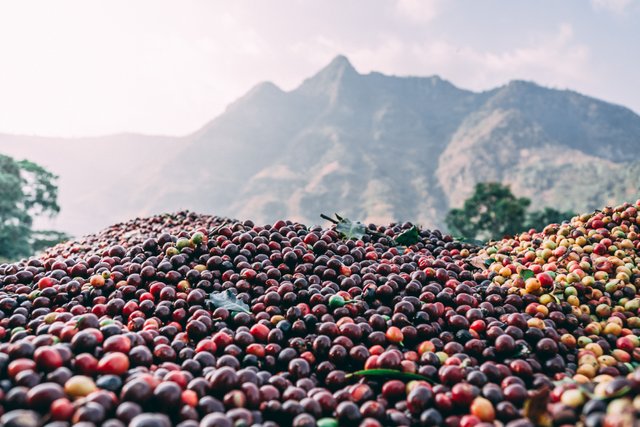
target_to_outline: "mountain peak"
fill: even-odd
[[[346,56],[340,54],[335,57],[322,71],[330,70],[341,71],[347,70],[358,73],[357,72],[349,60]]]
[[[343,79],[345,77],[359,75],[346,56],[342,55],[337,55],[330,63],[313,76],[310,80],[316,80],[320,79],[326,82],[334,81]]]
[[[310,78],[305,80],[300,87],[304,92],[311,93],[320,92],[322,93],[328,90],[334,92],[340,86],[343,81],[360,75],[352,65],[346,56],[342,55],[338,55],[326,66]]]
[[[265,94],[269,95],[274,94],[279,94],[283,92],[277,85],[269,81],[263,81],[254,86],[247,94],[248,95],[255,96],[259,94]]]
[[[270,102],[275,100],[279,96],[285,94],[278,86],[273,83],[268,81],[264,81],[256,85],[243,96],[228,106],[227,109],[233,108],[238,105],[256,102]]]
[[[510,82],[502,87],[504,90],[513,91],[526,91],[540,89],[544,89],[534,82],[525,80],[511,80]]]
[[[516,79],[509,81],[508,86],[521,86],[538,87],[539,85],[532,81],[520,79]]]

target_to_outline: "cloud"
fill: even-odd
[[[378,71],[390,74],[405,75],[409,72],[418,75],[428,75],[437,74],[465,88],[483,90],[504,84],[513,79],[532,80],[547,86],[577,88],[576,85],[587,85],[592,79],[589,69],[590,52],[588,47],[575,41],[573,27],[567,23],[559,25],[552,33],[538,35],[522,45],[502,50],[493,49],[480,49],[451,42],[445,38],[416,41],[389,36],[383,37],[384,42],[373,44],[369,47],[347,46],[343,43],[326,37],[317,38],[309,43],[298,43],[294,50],[302,56],[307,52],[307,60],[320,66],[326,64],[336,52],[343,52],[351,59],[355,67],[361,72]]]
[[[592,7],[596,10],[600,10],[609,12],[617,14],[621,14],[625,12],[628,7],[632,4],[632,0],[591,0]]]
[[[441,4],[440,0],[396,0],[396,11],[400,16],[416,22],[423,23],[431,21],[437,16],[440,10]]]
[[[125,0],[64,0],[56,1],[0,2],[0,132],[60,135],[91,135],[122,131],[181,134],[195,130],[260,81],[269,80],[289,91],[339,54],[346,54],[360,72],[376,71],[401,75],[439,75],[463,87],[482,91],[516,78],[533,80],[546,85],[570,87],[638,108],[632,72],[638,60],[627,53],[638,28],[592,28],[596,36],[580,41],[570,25],[548,24],[559,17],[551,10],[541,20],[535,12],[501,18],[499,7],[438,0],[369,0],[308,2],[189,0],[187,8],[171,0],[140,0],[132,4]],[[595,8],[636,12],[638,3],[631,0],[590,0]],[[575,28],[585,28],[585,22],[570,16]],[[611,38],[596,37],[606,31]],[[521,6],[523,12],[536,6]],[[361,17],[366,8],[367,20]]]
[[[135,6],[123,1],[109,2],[109,7],[101,7],[97,2],[65,1],[65,7],[44,2],[39,5],[35,14],[30,4],[0,5],[0,68],[4,77],[0,80],[0,132],[60,135],[94,135],[123,130],[133,130],[151,133],[183,134],[194,130],[223,110],[226,105],[253,85],[257,79],[253,64],[265,61],[272,53],[271,47],[257,31],[238,18],[230,5],[202,3],[196,11],[183,15],[179,6],[168,2],[149,0],[137,2]]]
[[[495,76],[505,79],[514,78],[521,78],[533,80],[544,84],[553,85],[570,86],[577,82],[583,82],[589,79],[588,69],[589,53],[588,47],[575,42],[573,28],[568,24],[561,24],[554,34],[542,37],[528,45],[500,52],[484,51],[477,51],[467,48],[457,49],[457,60],[467,63],[476,69],[476,84],[489,83],[496,83]],[[452,52],[455,48],[450,47],[448,53]]]

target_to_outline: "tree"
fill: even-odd
[[[574,214],[570,212],[561,212],[555,209],[546,207],[541,211],[526,213],[531,201],[527,198],[518,198],[513,195],[509,187],[500,183],[489,182],[491,183],[478,183],[472,196],[465,201],[462,209],[451,209],[445,219],[446,224],[453,235],[469,240],[480,240],[484,241],[502,238],[506,235],[514,235],[520,232],[533,228],[540,232],[549,223],[560,223],[571,218]]]
[[[0,259],[10,260],[31,255],[34,251],[34,232],[32,228],[34,217],[42,215],[55,216],[60,210],[57,200],[58,192],[56,184],[57,176],[31,161],[17,161],[8,156],[0,155]],[[56,237],[64,239],[67,235],[61,234]]]
[[[534,229],[541,232],[547,225],[556,223],[559,224],[566,220],[570,220],[575,214],[574,212],[568,211],[563,212],[546,206],[543,210],[531,212],[528,216],[527,224],[525,228],[528,229]]]
[[[54,246],[58,243],[68,240],[71,237],[66,233],[62,232],[53,230],[37,230],[32,232],[31,247],[32,253],[37,253],[42,251],[50,247]]]
[[[525,222],[527,209],[530,204],[530,200],[526,198],[516,198],[511,192],[510,187],[500,183],[490,182],[476,184],[474,194],[465,201],[462,209],[453,209],[447,214],[445,221],[449,229],[454,235],[469,239],[487,240],[501,237],[505,235],[512,235],[522,230],[522,226]]]

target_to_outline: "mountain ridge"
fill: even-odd
[[[640,117],[629,109],[568,90],[551,89],[519,79],[480,93],[461,88],[440,77],[390,76],[375,71],[361,75],[345,56],[337,56],[325,67],[288,92],[269,82],[261,82],[228,106],[224,112],[190,134],[180,137],[151,137],[127,133],[118,137],[103,137],[91,141],[97,148],[70,161],[67,154],[92,138],[57,140],[60,148],[43,155],[37,149],[45,140],[32,141],[34,156],[63,176],[72,167],[76,177],[91,176],[94,183],[76,183],[66,179],[61,187],[61,224],[71,226],[78,221],[83,223],[78,232],[90,232],[99,226],[95,221],[77,219],[107,196],[120,203],[99,219],[114,222],[134,216],[186,208],[266,223],[282,217],[317,223],[319,213],[337,211],[355,219],[382,222],[392,220],[411,220],[429,227],[442,227],[446,210],[460,205],[479,181],[499,180],[510,184],[517,194],[532,198],[534,205],[551,205],[576,211],[588,210],[634,197],[639,179]],[[9,144],[13,137],[0,134],[0,152],[20,152]],[[86,194],[79,203],[73,196],[78,193]],[[109,154],[109,144],[116,144],[115,153]]]

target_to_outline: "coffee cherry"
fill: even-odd
[[[495,411],[492,403],[488,399],[481,397],[476,397],[473,401],[471,405],[470,410],[471,414],[477,417],[480,421],[487,422],[493,422],[495,419]]]
[[[75,422],[80,426],[101,425],[112,427],[178,425],[182,427],[250,425],[338,426],[429,425],[532,425],[540,420],[525,419],[527,400],[547,409],[547,422],[559,425],[631,425],[635,420],[634,399],[640,390],[640,376],[634,366],[640,359],[640,296],[637,292],[639,236],[638,204],[626,204],[545,228],[479,247],[462,243],[436,230],[418,230],[418,242],[402,252],[392,240],[413,225],[368,226],[371,232],[361,239],[343,240],[335,229],[310,228],[288,220],[265,226],[184,212],[124,222],[99,233],[49,249],[42,257],[0,266],[0,397],[5,425],[33,424]]]
[[[82,376],[78,375],[70,378],[71,379],[67,380],[64,386],[64,392],[69,396],[73,398],[86,396],[97,389],[95,384],[90,377]]]

